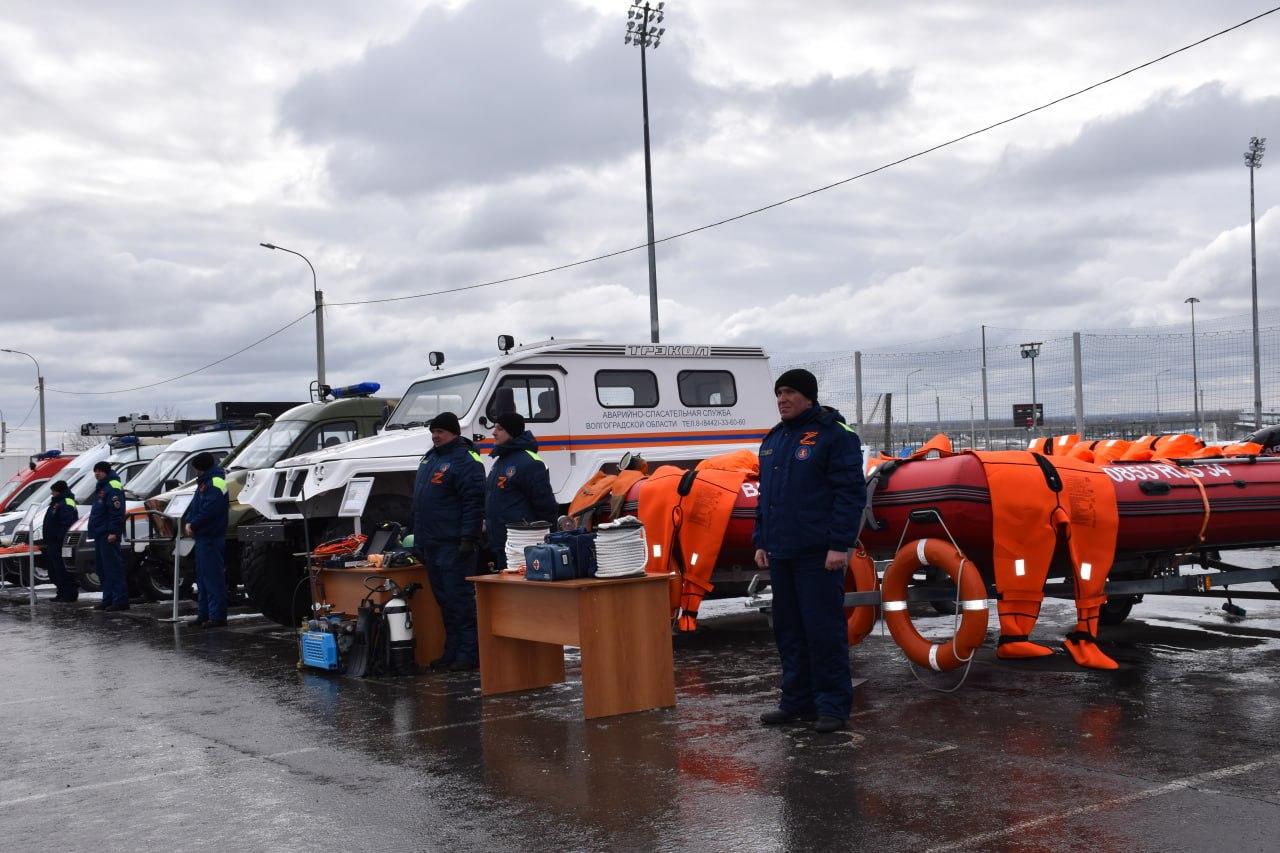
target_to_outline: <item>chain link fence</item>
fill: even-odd
[[[818,378],[822,402],[840,409],[871,446],[898,452],[943,431],[959,446],[999,449],[1025,446],[1030,436],[1080,431],[1089,438],[1131,438],[1150,433],[1199,430],[1208,442],[1241,438],[1254,430],[1253,337],[1249,315],[1197,322],[1193,360],[1191,325],[1122,329],[1043,330],[990,327],[922,342],[855,351],[772,354],[774,375],[793,367],[808,367]],[[1263,312],[1259,324],[1263,425],[1280,423],[1280,366],[1273,356],[1280,351],[1280,312]],[[1033,397],[1042,412],[1043,424],[1027,428]]]

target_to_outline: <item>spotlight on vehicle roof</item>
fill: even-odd
[[[331,388],[328,393],[336,399],[341,398],[366,397],[377,392],[381,388],[380,383],[368,381],[347,386]]]
[[[498,338],[498,347],[501,352],[506,353],[514,347],[515,343],[513,336],[509,335],[500,335]]]
[[[437,351],[430,351],[428,357],[428,361],[431,366],[437,369],[445,362],[445,356],[443,352]]]

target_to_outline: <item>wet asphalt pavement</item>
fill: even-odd
[[[1148,599],[1123,626],[1106,630],[1103,645],[1122,665],[1114,674],[1078,670],[1064,654],[1033,663],[1000,663],[984,648],[960,690],[934,693],[916,682],[890,638],[876,633],[852,653],[859,686],[850,731],[825,738],[801,728],[761,730],[755,717],[774,704],[777,666],[769,629],[759,614],[731,615],[706,621],[698,635],[676,644],[677,708],[584,723],[576,659],[570,656],[569,682],[554,689],[481,699],[475,673],[363,681],[298,670],[291,634],[260,619],[238,618],[227,628],[206,631],[156,622],[164,604],[102,615],[87,600],[73,607],[0,602],[0,707],[8,735],[0,746],[0,850],[268,849],[505,850],[1275,850],[1280,844],[1280,635],[1274,618],[1258,628],[1183,609],[1155,623],[1162,599]],[[1054,643],[1068,627],[1070,602],[1047,604],[1035,638]],[[1248,602],[1251,612],[1280,617],[1280,603]],[[946,687],[956,677],[935,675],[926,681]]]

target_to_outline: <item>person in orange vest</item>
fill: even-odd
[[[831,733],[846,727],[853,696],[844,605],[844,579],[851,552],[856,544],[867,497],[860,440],[837,410],[818,404],[818,383],[813,374],[801,368],[784,372],[774,384],[780,422],[765,436],[759,452],[760,468],[759,493],[753,539],[756,565],[771,572],[773,628],[782,666],[781,697],[777,708],[760,715],[764,726],[813,721],[814,732]]]

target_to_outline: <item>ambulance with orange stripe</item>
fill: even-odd
[[[339,506],[350,481],[369,478],[373,484],[361,520],[364,531],[385,520],[409,525],[413,482],[420,458],[432,447],[427,423],[439,412],[452,411],[488,466],[493,420],[501,411],[518,411],[536,437],[559,503],[567,506],[579,489],[600,471],[615,472],[623,454],[637,455],[652,463],[688,464],[745,447],[754,450],[777,419],[768,354],[759,347],[660,344],[617,344],[583,340],[552,340],[516,347],[509,336],[499,337],[499,357],[446,370],[442,353],[431,353],[434,369],[411,384],[379,435],[278,462],[275,467],[250,473],[240,498],[269,520],[248,530],[257,541],[277,543],[281,594],[293,595],[299,618],[307,610],[301,560],[290,557],[317,543],[352,531],[352,520],[340,517]]]

